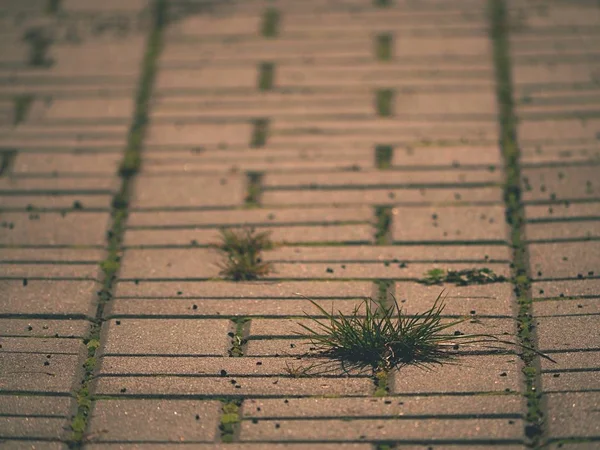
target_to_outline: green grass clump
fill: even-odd
[[[437,268],[436,269],[432,269],[425,273],[425,277],[420,281],[424,284],[430,285],[446,283],[452,283],[460,286],[464,286],[474,284],[484,284],[508,281],[504,276],[495,274],[491,269],[487,268],[456,270],[448,270]]]
[[[236,281],[244,281],[255,280],[272,272],[273,268],[271,263],[262,261],[262,251],[273,247],[269,232],[257,232],[252,228],[247,228],[240,230],[225,229],[221,230],[221,242],[218,248],[225,254],[225,260],[220,266],[221,270],[220,274],[226,278]]]
[[[313,304],[327,320],[319,320],[307,314],[308,318],[315,323],[314,327],[298,323],[305,331],[297,333],[302,337],[310,340],[311,344],[321,355],[340,361],[343,367],[360,369],[371,368],[375,371],[388,370],[410,364],[425,367],[432,364],[439,364],[456,356],[459,344],[494,343],[503,342],[494,336],[485,334],[463,334],[459,332],[447,332],[451,328],[464,322],[469,318],[447,321],[442,321],[442,316],[445,306],[440,294],[432,307],[424,312],[413,315],[405,315],[395,300],[392,306],[377,304],[371,299],[366,299],[354,309],[350,315],[346,315],[339,311],[335,314],[329,312],[310,299]]]

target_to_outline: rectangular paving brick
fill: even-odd
[[[493,90],[489,89],[481,92],[468,92],[454,93],[450,92],[438,93],[416,92],[400,92],[395,98],[395,102],[393,107],[396,114],[401,115],[417,116],[422,115],[432,117],[447,117],[453,115],[457,116],[466,115],[477,115],[479,118],[484,117],[495,117],[496,111],[496,100]]]
[[[326,378],[304,378],[296,379],[284,377],[276,378],[236,378],[237,384],[231,383],[231,379],[224,377],[166,377],[100,377],[96,383],[96,391],[98,395],[127,396],[131,395],[176,396],[196,396],[200,395],[215,396],[283,396],[344,395],[363,396],[372,394],[372,383],[370,379]]]
[[[85,210],[92,209],[108,211],[111,207],[113,196],[109,194],[87,195],[70,194],[62,195],[45,194],[37,195],[33,193],[30,195],[0,195],[0,200],[4,211],[14,210],[19,211],[29,211],[33,212],[43,210],[55,210],[64,211],[75,210],[74,206]]]
[[[568,164],[569,163],[595,163],[600,156],[600,146],[591,142],[586,144],[574,144],[546,142],[542,144],[537,144],[523,145],[521,149],[521,155],[520,160],[522,166],[527,166],[539,164],[558,163]],[[557,101],[561,109],[564,109],[563,100],[559,95]],[[593,104],[592,108],[597,108]],[[585,93],[586,96],[591,93]]]
[[[81,373],[80,356],[76,354],[72,355],[53,354],[51,349],[44,349],[45,353],[12,353],[3,351],[0,355],[2,371],[0,378],[0,390],[7,392],[20,393],[52,393],[68,395],[79,385]],[[5,341],[3,337],[1,341],[4,351]]]
[[[532,283],[532,297],[537,298],[587,297],[595,297],[600,290],[600,279],[586,279],[584,280],[571,280],[549,281],[543,281]]]
[[[542,317],[537,319],[538,337],[538,346],[541,351],[585,350],[587,349],[592,350],[600,347],[600,335],[597,331],[600,324],[600,315],[581,316]]]
[[[533,242],[537,241],[560,240],[577,239],[581,240],[596,239],[600,237],[600,221],[581,221],[566,223],[562,222],[534,223],[528,223],[525,228],[525,231],[528,241]]]
[[[209,89],[224,88],[237,89],[241,88],[252,89],[256,87],[257,79],[257,71],[256,66],[249,65],[245,67],[210,67],[198,69],[188,68],[182,69],[168,69],[159,71],[156,82],[156,89],[163,92],[172,89],[177,90]]]
[[[533,279],[571,278],[580,279],[597,276],[597,272],[600,265],[600,242],[594,241],[589,242],[557,243],[532,244],[528,246],[530,258],[530,266],[532,273]]]
[[[335,443],[331,444],[323,443],[308,444],[298,443],[300,444],[288,443],[282,444],[261,442],[259,443],[229,443],[225,444],[219,443],[194,443],[194,448],[201,450],[219,450],[226,446],[231,450],[306,450],[310,449],[321,450],[371,450],[372,446],[366,443],[362,444],[358,443]],[[153,450],[172,450],[176,448],[180,448],[181,443],[173,443],[155,444],[151,443],[145,444],[121,443],[103,443],[101,444],[89,444],[85,446],[86,450],[100,450],[105,449],[114,450],[139,450],[142,445]],[[519,448],[510,447],[510,450],[519,450]],[[477,450],[470,448],[467,450]]]
[[[226,145],[237,144],[246,144],[250,141],[251,135],[251,125],[247,123],[219,124],[220,125],[191,123],[175,124],[153,124],[148,129],[148,134],[146,138],[146,144],[150,146],[163,145],[161,146],[182,145],[191,148],[209,144],[222,144]]]
[[[128,319],[110,320],[104,328],[105,343],[103,349],[103,354],[163,355],[222,355],[226,354],[230,344],[227,334],[232,326],[228,320],[213,320],[209,319],[197,320],[155,319]]]
[[[71,319],[61,320],[35,319],[29,318],[9,318],[5,319],[0,319],[0,336],[23,337],[40,337],[82,338],[87,337],[91,323],[85,320],[75,320]]]
[[[549,205],[525,205],[525,213],[527,220],[533,223],[538,223],[533,221],[549,220],[572,219],[593,219],[600,218],[600,202],[588,202],[584,203],[564,203]]]
[[[0,235],[0,244],[12,246],[103,246],[106,241],[105,233],[108,227],[110,217],[108,213],[0,213],[0,222],[8,225]]]
[[[317,189],[321,187],[362,186],[375,188],[380,187],[406,187],[415,185],[422,187],[446,185],[451,185],[489,183],[500,181],[502,176],[498,171],[481,170],[463,171],[459,170],[445,171],[372,171],[350,172],[332,172],[289,174],[268,173],[263,177],[262,184],[265,189],[276,188],[308,188]]]
[[[257,422],[243,421],[240,437],[241,441],[297,441],[316,440],[347,441],[364,440],[371,441],[383,438],[393,440],[421,441],[431,444],[438,440],[446,441],[451,440],[494,440],[500,443],[508,441],[520,441],[523,425],[521,419],[401,419],[379,420],[304,420],[300,421],[286,420],[273,421],[263,420]]]
[[[383,189],[379,188],[371,189],[316,190],[281,191],[271,190],[263,192],[261,199],[261,203],[266,206],[351,205],[369,204],[374,205],[385,205],[406,204],[410,205],[431,204],[457,205],[467,203],[498,203],[502,200],[500,188],[491,187],[482,187],[469,189],[465,188],[439,188],[430,187],[418,189]]]
[[[66,397],[48,396],[33,396],[11,395],[2,395],[0,398],[0,413],[2,416],[11,415],[28,415],[33,416],[38,415],[64,417],[68,416],[73,405],[72,399]]]
[[[197,177],[189,176],[174,178],[163,176],[141,176],[137,178],[130,206],[135,209],[140,208],[186,208],[213,206],[242,206],[245,196],[245,182],[241,175],[224,175],[217,177]]]
[[[332,242],[339,243],[367,243],[374,240],[374,227],[370,225],[358,224],[348,224],[350,225],[299,226],[255,227],[257,232],[269,231],[272,243],[279,244],[310,243],[328,243]],[[128,230],[125,236],[125,246],[179,245],[207,245],[220,243],[221,231],[217,229],[155,229],[151,230],[145,229],[143,230]]]
[[[554,168],[533,168],[524,170],[522,176],[524,188],[523,197],[523,201],[545,201],[584,200],[595,199],[600,196],[600,187],[597,180],[598,167],[590,166],[588,167],[566,167],[558,169]]]
[[[400,394],[407,393],[446,393],[451,392],[458,393],[497,392],[520,391],[521,387],[520,377],[521,373],[521,362],[516,355],[479,355],[475,356],[459,356],[455,362],[449,364],[433,365],[430,371],[425,371],[421,368],[408,366],[400,369],[394,373],[392,392]]]
[[[90,177],[63,177],[55,178],[51,177],[39,178],[20,177],[0,178],[0,193],[4,195],[8,194],[13,195],[48,195],[77,194],[84,195],[113,194],[117,187],[118,181],[115,177],[101,176]]]
[[[0,417],[0,433],[4,438],[57,440],[66,438],[68,426],[70,421],[66,418],[48,417],[50,418],[30,417],[9,417]],[[12,445],[10,448],[20,448]]]
[[[192,248],[188,249],[148,249],[140,250],[132,249],[125,252],[122,262],[120,278],[125,280],[140,279],[178,279],[189,278],[193,279],[217,277],[220,271],[219,265],[223,260],[222,255],[215,249]]]
[[[597,391],[600,387],[600,382],[597,371],[574,372],[566,371],[567,372],[544,373],[541,375],[542,387],[544,393],[590,391]]]
[[[549,436],[554,439],[584,437],[597,437],[600,433],[600,421],[599,412],[597,407],[600,400],[600,394],[596,392],[587,392],[585,393],[576,393],[550,394],[546,396],[548,411],[548,426]]]
[[[181,400],[153,400],[130,399],[126,400],[99,400],[94,403],[93,407],[89,433],[95,436],[94,441],[99,442],[154,442],[211,442],[215,440],[221,411],[221,403],[217,401]]]
[[[122,158],[121,154],[114,152],[76,153],[48,153],[20,152],[15,159],[13,167],[11,169],[11,173],[16,175],[51,174],[57,176],[65,176],[83,173],[93,175],[109,175],[116,174]]]
[[[70,281],[48,280],[28,280],[24,286],[24,280],[0,280],[0,289],[3,293],[3,301],[0,305],[0,314],[5,315],[83,316],[93,317],[95,313],[94,296],[101,286],[93,281]],[[39,334],[40,330],[36,328],[35,332]]]
[[[550,119],[546,120],[526,121],[519,124],[519,138],[526,142],[561,140],[574,140],[579,143],[584,142],[593,142],[597,139],[598,119],[588,119],[583,123],[578,119],[567,119],[557,120]],[[574,75],[578,69],[570,64],[571,69]],[[587,77],[587,74],[581,73],[581,77]],[[536,83],[540,82],[536,78]],[[557,169],[548,169],[554,171]]]
[[[506,242],[508,238],[508,229],[505,222],[505,208],[501,205],[485,207],[417,207],[405,208],[399,207],[394,210],[393,223],[392,233],[394,241],[398,242],[449,241],[497,241]]]
[[[553,316],[572,316],[583,315],[600,314],[600,303],[596,297],[591,299],[578,299],[568,300],[564,299],[556,300],[538,301],[533,303],[533,312],[536,317]]]
[[[276,298],[298,299],[298,293],[313,298],[355,298],[369,296],[373,293],[374,285],[369,282],[360,282],[356,281],[346,282],[327,281],[311,282],[284,282],[264,281],[242,282],[217,282],[213,281],[199,282],[180,282],[176,281],[154,282],[136,282],[120,281],[116,284],[115,298],[202,298],[231,299],[261,299]]]
[[[491,167],[489,166],[499,167],[501,164],[501,155],[497,147],[493,145],[484,145],[470,146],[466,145],[458,146],[437,146],[433,145],[425,146],[413,146],[404,146],[395,148],[391,165],[401,167],[443,166],[445,167],[484,166]]]
[[[480,415],[520,415],[523,402],[517,395],[481,396],[447,396],[411,396],[368,398],[308,398],[286,399],[248,399],[244,401],[242,408],[242,419],[291,419],[324,418],[337,416],[342,417],[377,417],[461,415],[465,414]]]

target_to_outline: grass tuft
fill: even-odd
[[[252,228],[246,228],[241,230],[221,229],[221,241],[219,248],[225,255],[225,262],[220,265],[221,270],[220,275],[235,281],[244,281],[255,280],[272,272],[273,268],[271,263],[262,261],[262,251],[273,247],[269,232],[262,232],[258,233]]]
[[[506,343],[493,335],[450,333],[449,329],[468,320],[467,318],[450,321],[443,321],[442,317],[445,306],[440,293],[432,307],[424,312],[413,315],[405,315],[395,299],[393,305],[385,306],[367,298],[357,306],[349,316],[340,311],[336,314],[328,312],[314,301],[309,300],[327,320],[320,320],[306,314],[315,326],[298,323],[305,331],[296,333],[309,340],[313,348],[323,356],[340,361],[344,368],[361,369],[370,368],[377,374],[409,364],[424,367],[450,360],[456,356],[459,345]]]
[[[431,285],[437,284],[450,283],[460,286],[464,286],[474,284],[484,284],[500,282],[504,282],[508,280],[503,276],[495,274],[491,269],[487,268],[456,270],[448,270],[438,268],[432,269],[425,273],[425,277],[419,281],[424,284]]]

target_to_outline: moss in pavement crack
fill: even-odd
[[[119,173],[121,177],[121,187],[114,197],[112,204],[112,223],[107,235],[107,257],[101,262],[100,267],[103,274],[102,287],[99,291],[96,312],[89,334],[85,341],[88,353],[83,365],[84,373],[80,388],[75,392],[77,403],[77,411],[71,422],[71,436],[67,442],[70,449],[80,449],[84,443],[92,402],[92,393],[89,386],[93,380],[97,359],[97,351],[100,345],[100,333],[106,304],[112,297],[113,288],[120,266],[122,240],[127,218],[128,201],[133,177],[139,168],[141,148],[147,122],[149,101],[156,71],[156,61],[161,47],[162,31],[165,22],[166,10],[166,0],[154,0],[154,25],[150,34],[142,67],[140,84],[136,100],[136,107],[128,138],[128,144]]]
[[[506,177],[504,187],[504,197],[506,208],[506,220],[511,230],[511,242],[513,250],[513,283],[518,305],[518,338],[523,347],[521,357],[524,363],[523,373],[524,377],[527,403],[525,434],[529,441],[528,445],[533,448],[540,448],[544,429],[544,415],[539,388],[540,384],[538,355],[535,351],[534,325],[527,259],[527,251],[522,234],[522,227],[524,223],[524,214],[521,201],[521,193],[519,155],[516,126],[517,122],[514,107],[508,32],[509,28],[508,11],[504,0],[489,0],[490,24],[490,34],[493,44],[496,79],[496,91],[499,107],[501,133],[500,142]]]

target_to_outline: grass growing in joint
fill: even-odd
[[[271,263],[262,261],[262,251],[273,247],[269,232],[257,232],[251,228],[246,228],[241,230],[237,230],[225,229],[221,230],[221,242],[218,248],[225,254],[225,260],[220,266],[221,270],[220,275],[235,281],[244,281],[255,280],[272,272],[273,268]]]
[[[388,33],[377,35],[376,44],[376,56],[378,60],[383,61],[387,61],[391,60],[392,56],[392,35]]]
[[[262,62],[259,66],[259,73],[258,86],[259,90],[264,91],[271,90],[273,87],[274,75],[275,67],[272,62]]]
[[[504,276],[495,274],[491,269],[487,268],[456,270],[448,270],[437,268],[436,269],[432,269],[425,273],[425,277],[421,279],[421,283],[429,285],[447,283],[452,283],[460,286],[464,286],[474,284],[484,284],[508,281]]]
[[[424,367],[434,364],[440,364],[455,357],[460,345],[488,344],[505,342],[492,335],[482,334],[465,334],[448,331],[449,329],[468,320],[468,318],[444,322],[442,317],[445,306],[440,294],[430,309],[414,315],[405,315],[395,299],[391,307],[380,304],[371,299],[366,299],[354,309],[350,315],[346,315],[339,311],[335,314],[327,311],[314,301],[310,301],[326,319],[318,319],[306,314],[312,323],[308,325],[301,323],[297,324],[305,330],[296,334],[308,340],[320,355],[339,361],[343,368],[360,369],[371,368],[377,374],[409,364]]]
[[[393,111],[394,91],[391,89],[383,89],[376,91],[376,110],[378,115],[382,117],[388,117],[392,115]]]

